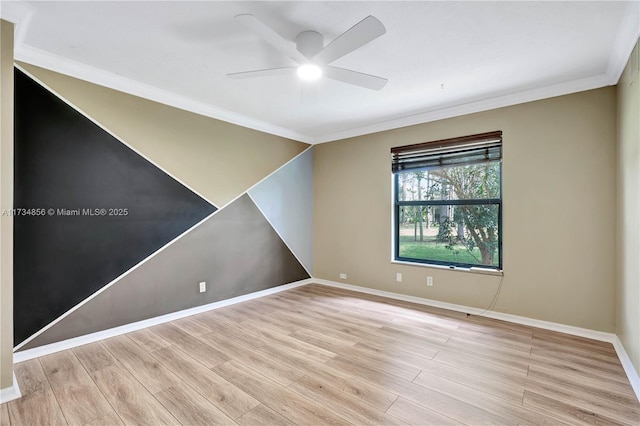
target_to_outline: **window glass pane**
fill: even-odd
[[[500,161],[434,169],[398,173],[398,201],[445,200],[462,200],[467,199],[500,198]]]
[[[399,246],[398,258],[468,265],[499,267],[499,207],[495,204],[475,204],[469,205],[407,206],[400,206],[397,219],[399,228],[398,242]]]

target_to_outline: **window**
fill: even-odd
[[[502,131],[481,134],[392,148],[392,171],[394,175],[394,208],[395,260],[461,267],[478,267],[502,269],[502,208],[501,185]]]

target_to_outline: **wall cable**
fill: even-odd
[[[504,274],[502,274],[499,285],[493,298],[489,305],[480,313],[475,315],[476,316],[482,316],[490,310],[492,310],[497,302],[503,286]],[[468,317],[472,314],[467,313],[467,317]]]

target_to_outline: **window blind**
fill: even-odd
[[[396,173],[410,170],[439,168],[480,163],[491,161],[500,160],[502,156],[502,131],[494,131],[485,133],[410,145],[391,148],[392,160],[392,172]]]

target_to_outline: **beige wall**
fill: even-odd
[[[616,331],[635,367],[640,373],[640,89],[638,44],[637,43],[617,87],[618,145],[618,241],[617,251],[618,267],[616,299],[617,312]]]
[[[0,19],[0,149],[0,209],[11,209],[13,205],[13,40],[14,24]],[[13,222],[11,216],[1,215],[0,220],[0,389],[10,388],[13,384]]]
[[[616,88],[604,88],[420,125],[318,145],[314,149],[314,271],[317,278],[339,281],[339,273],[348,273],[346,283],[481,308],[489,306],[501,277],[391,263],[392,229],[390,147],[496,130],[504,131],[503,196],[503,221],[504,285],[495,309],[501,312],[608,332],[614,332],[615,307],[616,129]],[[426,287],[426,275],[434,276],[434,287]],[[403,283],[395,283],[395,272],[403,272]]]
[[[34,66],[20,63],[25,70],[125,142],[220,208],[241,194],[287,161],[307,148],[307,144],[264,133],[192,113],[93,84]]]

